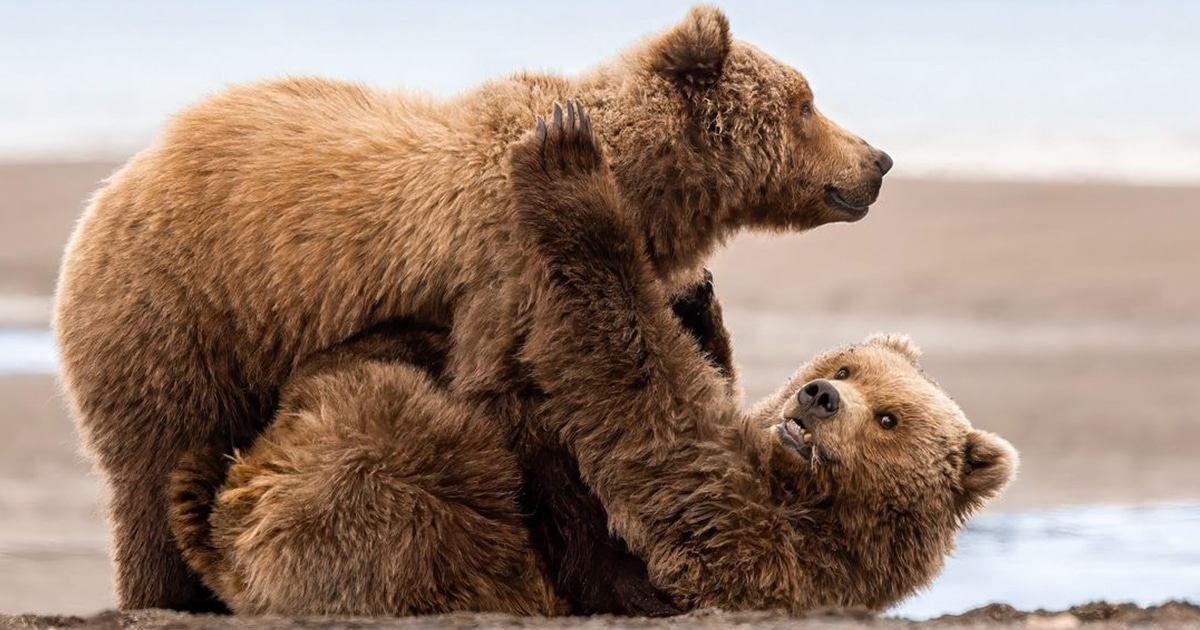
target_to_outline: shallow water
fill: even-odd
[[[57,370],[58,354],[51,332],[46,330],[30,329],[0,329],[0,375],[11,374],[53,374]]]
[[[960,536],[958,551],[947,563],[943,573],[928,590],[888,612],[892,615],[919,619],[950,613],[957,613],[992,602],[1004,602],[1021,609],[1059,609],[1096,600],[1153,604],[1176,598],[1200,602],[1200,505],[1185,504],[1138,507],[1087,506],[1032,512],[984,515],[974,520]]]

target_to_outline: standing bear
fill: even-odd
[[[920,369],[918,349],[905,336],[881,335],[820,355],[750,413],[741,413],[718,368],[705,361],[666,307],[632,234],[605,209],[616,202],[600,152],[590,146],[585,115],[565,129],[560,120],[515,150],[514,182],[525,200],[517,233],[545,263],[531,265],[535,294],[530,349],[521,353],[550,398],[542,401],[570,432],[590,479],[611,474],[631,500],[614,502],[638,552],[647,554],[654,577],[682,607],[784,608],[797,613],[823,606],[883,609],[925,585],[937,574],[964,520],[1009,483],[1017,458],[1007,441],[971,427],[956,404]],[[436,338],[416,327],[365,336],[304,366],[285,387],[278,418],[232,466],[227,477],[202,451],[171,478],[172,525],[188,562],[214,591],[238,613],[297,615],[400,615],[471,611],[551,615],[564,610],[538,559],[517,499],[522,484],[517,458],[484,415],[446,394]],[[571,184],[584,206],[564,206],[559,184]]]
[[[636,226],[657,281],[675,290],[694,282],[704,261],[723,240],[743,228],[802,231],[830,222],[860,220],[875,199],[891,160],[817,111],[809,85],[799,72],[732,36],[721,11],[701,5],[676,25],[577,78],[521,73],[444,100],[320,79],[291,79],[239,86],[177,114],[154,144],[134,157],[97,192],[68,245],[57,290],[54,325],[61,351],[64,384],[87,448],[112,491],[110,511],[119,606],[202,610],[217,606],[179,554],[168,527],[164,486],[183,453],[208,444],[228,449],[247,445],[263,430],[279,403],[280,387],[303,359],[384,321],[405,318],[453,329],[449,361],[452,394],[463,400],[487,400],[497,428],[519,446],[518,458],[565,452],[552,431],[520,431],[528,416],[522,386],[514,383],[511,356],[520,339],[494,298],[502,281],[523,272],[528,254],[513,241],[512,224],[519,209],[502,162],[535,115],[576,97],[588,103],[609,151],[624,220]],[[556,505],[555,485],[533,478],[543,504]],[[550,559],[550,565],[573,567],[578,563]]]

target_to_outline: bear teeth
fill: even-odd
[[[814,438],[811,432],[805,431],[802,436],[802,440],[804,444],[812,444]]]

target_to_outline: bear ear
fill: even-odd
[[[960,511],[965,514],[975,511],[997,495],[1015,476],[1019,463],[1018,453],[1009,442],[989,432],[973,429],[968,435],[962,451]]]
[[[704,90],[713,86],[721,76],[732,42],[728,20],[722,11],[715,7],[707,5],[700,5],[691,9],[684,20],[654,40],[650,48],[650,62],[654,71],[674,82],[687,92],[692,93]]]
[[[877,333],[868,337],[864,342],[865,345],[874,345],[887,348],[895,351],[909,358],[914,364],[918,363],[922,353],[920,349],[912,340],[909,336],[901,334],[893,334]]]

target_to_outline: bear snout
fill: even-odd
[[[840,409],[840,396],[835,386],[825,379],[816,379],[804,385],[796,395],[799,406],[797,410],[802,416],[823,420],[830,418],[837,414]]]
[[[827,205],[841,211],[848,221],[856,221],[864,217],[878,197],[883,183],[884,174],[888,172],[894,164],[892,158],[884,152],[871,148],[870,152],[862,156],[855,166],[834,184],[825,185],[825,201]]]
[[[885,175],[890,171],[894,164],[894,162],[890,155],[885,152],[880,150],[876,150],[876,155],[874,160],[874,164],[878,170],[881,177]]]

